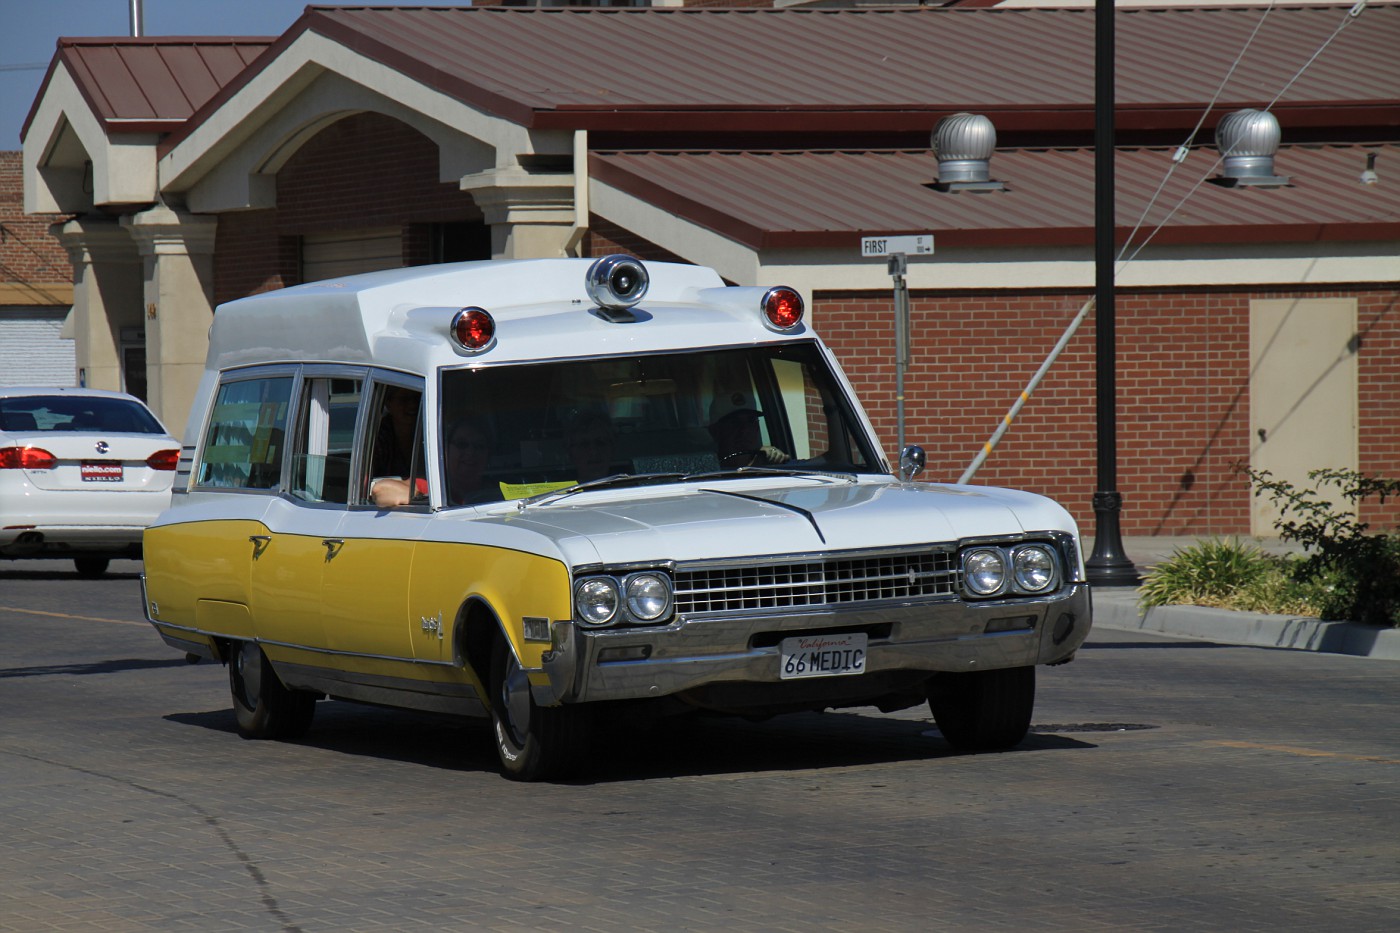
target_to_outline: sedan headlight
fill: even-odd
[[[608,577],[595,577],[581,580],[575,588],[575,613],[579,621],[591,625],[604,625],[612,621],[616,616],[620,606],[620,596],[616,581]]]
[[[1056,567],[1054,558],[1047,548],[1039,545],[1029,545],[1016,549],[1013,553],[1013,571],[1016,584],[1021,590],[1032,593],[1041,592],[1050,588],[1056,582]]]
[[[627,609],[633,620],[640,622],[652,622],[665,617],[670,612],[672,597],[669,581],[665,575],[657,573],[637,573],[628,577],[625,582],[626,601]]]
[[[962,563],[965,585],[971,593],[981,596],[993,595],[1003,588],[1006,580],[1006,563],[1002,551],[992,548],[978,548],[964,552]]]

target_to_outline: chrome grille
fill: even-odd
[[[817,607],[877,601],[951,595],[957,592],[957,570],[951,552],[925,552],[845,557],[787,562],[780,558],[771,564],[677,570],[675,581],[675,605],[679,614]]]

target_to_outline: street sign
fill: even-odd
[[[934,251],[934,235],[873,236],[861,238],[861,256],[864,258],[888,256],[894,254],[919,255],[932,255]]]

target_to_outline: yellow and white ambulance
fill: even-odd
[[[582,766],[593,730],[618,728],[634,704],[659,714],[704,710],[749,716],[870,705],[889,711],[927,702],[944,738],[960,749],[1009,748],[1025,737],[1033,709],[1036,666],[1069,661],[1089,631],[1091,612],[1077,529],[1067,511],[1043,496],[1003,489],[912,482],[923,452],[910,447],[896,476],[835,358],[805,323],[802,297],[790,288],[727,287],[712,269],[610,256],[602,259],[493,261],[398,269],[288,288],[224,304],[214,316],[208,360],[183,442],[172,504],[145,533],[144,612],[165,641],[188,654],[227,663],[239,732],[250,739],[302,736],[324,698],[490,718],[504,774],[523,781],[559,776]]]

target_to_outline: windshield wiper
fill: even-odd
[[[727,469],[686,474],[682,479],[689,481],[760,476],[779,476],[825,478],[843,481],[851,485],[858,481],[855,473],[830,471],[803,467],[788,467],[744,466]]]
[[[528,506],[553,502],[581,492],[610,488],[623,488],[631,486],[642,486],[687,479],[685,474],[674,472],[657,472],[653,473],[632,474],[620,473],[576,484],[562,489],[542,493],[517,501],[517,508],[522,511]]]

